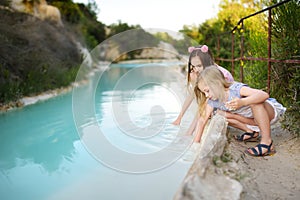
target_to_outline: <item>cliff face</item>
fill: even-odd
[[[23,12],[29,14],[30,14],[43,20],[49,20],[55,23],[59,26],[63,26],[63,24],[61,19],[61,15],[59,10],[57,7],[50,5],[45,1],[47,0],[10,0],[10,7],[19,12]]]
[[[58,26],[55,23],[48,20],[42,20],[32,15],[16,11],[7,7],[1,6],[0,9],[0,104],[8,101],[15,100],[25,95],[34,94],[51,89],[67,85],[75,78],[76,67],[80,65],[81,58],[76,41],[73,36],[66,28]]]

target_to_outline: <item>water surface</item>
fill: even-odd
[[[72,106],[72,93],[70,92],[51,99],[5,113],[0,114],[1,143],[0,148],[0,199],[28,199],[32,200],[53,199],[136,199],[162,200],[172,199],[180,184],[192,163],[192,159],[184,156],[174,163],[152,172],[135,174],[122,172],[109,167],[95,158],[81,141],[74,122]],[[168,79],[165,83],[163,78],[159,77],[156,83],[142,85],[134,91],[123,90],[115,91],[116,83],[135,66],[125,67],[118,65],[113,66],[102,75],[95,93],[95,114],[98,124],[108,140],[119,149],[131,153],[144,154],[156,152],[167,146],[174,140],[180,128],[170,124],[175,118],[180,110],[181,102],[170,88],[176,85],[182,86],[182,80]],[[152,137],[142,139],[129,136],[123,133],[118,126],[122,125],[122,120],[116,124],[111,102],[113,98],[122,104],[126,103],[131,121],[138,127],[145,127],[150,124],[152,119],[149,115],[153,106],[160,105],[165,109],[165,120],[163,128],[160,133]],[[86,118],[84,126],[91,124],[92,119]],[[136,76],[140,80],[147,78],[147,74]],[[88,84],[82,87],[83,92],[89,89]],[[97,72],[91,81],[98,81]],[[187,116],[186,121],[190,120],[192,116]],[[135,165],[140,164],[137,159]],[[183,123],[183,127],[188,125]]]

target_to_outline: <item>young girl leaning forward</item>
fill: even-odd
[[[194,47],[189,47],[188,50],[189,54],[190,52],[188,63],[187,83],[188,87],[190,87],[194,88],[195,84],[195,83],[200,72],[207,67],[213,65],[217,66],[219,70],[221,70],[224,75],[226,80],[229,82],[233,82],[234,81],[233,77],[229,71],[222,67],[217,65],[214,61],[213,56],[207,45],[201,45]],[[177,125],[179,125],[183,116],[195,97],[194,92],[191,92],[191,93],[185,100],[180,113],[172,124]],[[192,123],[194,128],[190,128],[189,134],[191,135],[197,122],[198,118],[198,116],[196,116],[193,121]],[[235,115],[231,117],[235,118]]]
[[[275,153],[273,142],[271,136],[271,130],[270,125],[276,122],[284,113],[286,109],[274,99],[269,97],[268,93],[264,92],[264,91],[248,87],[245,83],[235,82],[230,83],[226,81],[223,74],[214,66],[205,68],[199,75],[196,84],[195,93],[199,107],[200,118],[197,125],[196,134],[194,141],[196,142],[200,142],[203,131],[206,124],[214,109],[215,108],[230,113],[234,113],[244,119],[249,119],[244,122],[249,122],[249,126],[254,125],[258,126],[261,136],[260,144],[254,147],[247,149],[245,152],[253,156],[267,156]],[[234,126],[243,130],[247,124],[241,123],[231,123],[228,118],[229,125]]]

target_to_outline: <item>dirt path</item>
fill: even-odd
[[[232,137],[233,134],[238,134],[239,132],[235,129],[230,128],[228,136],[230,141],[225,151],[225,155],[228,155],[229,160],[236,162],[228,162],[226,167],[222,167],[223,173],[226,173],[240,182],[243,186],[243,192],[240,199],[251,200],[257,199],[276,200],[283,200],[287,199],[292,200],[300,200],[300,139],[281,129],[279,123],[272,131],[272,137],[277,152],[274,156],[260,157],[252,157],[244,153],[244,150],[248,147],[254,146],[258,143],[242,143],[235,141]]]

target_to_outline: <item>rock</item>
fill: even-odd
[[[239,199],[243,188],[241,184],[237,181],[223,174],[220,174],[220,171],[215,169],[218,168],[213,164],[213,160],[216,156],[219,157],[223,154],[224,148],[227,143],[226,130],[227,132],[227,123],[225,118],[218,114],[213,116],[203,134],[200,145],[198,155],[183,182],[180,188],[174,198],[175,200],[190,199],[216,200],[220,199],[221,200],[225,199],[232,200]]]

